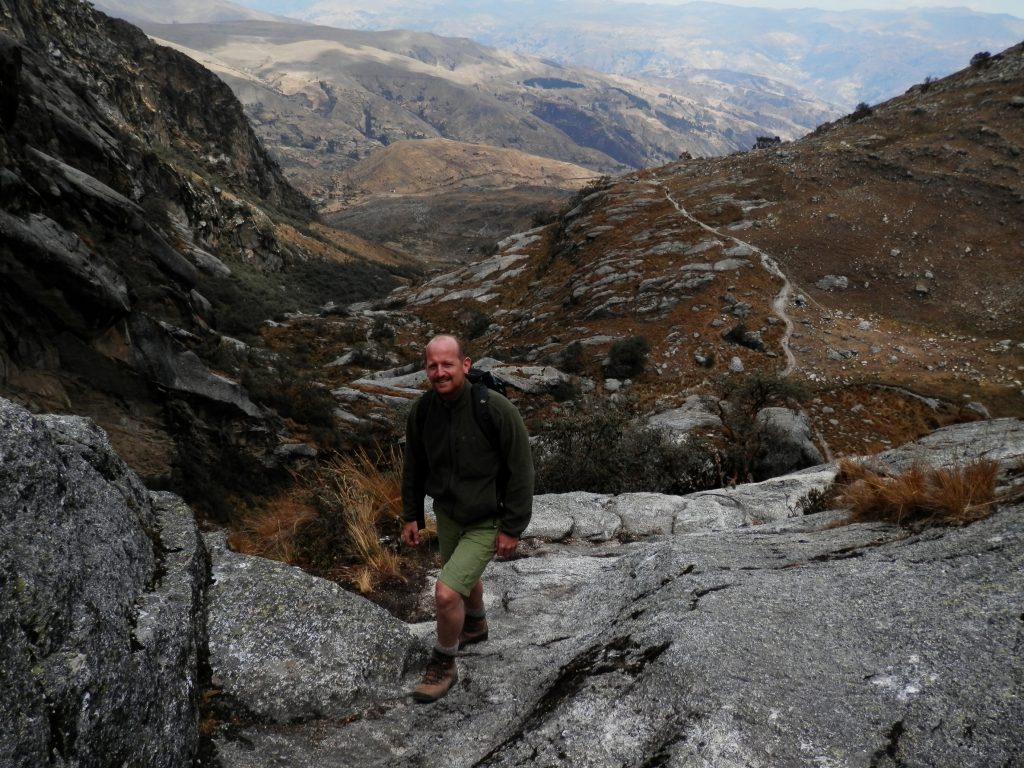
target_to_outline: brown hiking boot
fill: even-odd
[[[488,639],[488,625],[485,616],[475,617],[466,615],[463,629],[459,637],[459,647],[460,649],[468,645],[485,641]]]
[[[433,702],[446,695],[458,678],[458,674],[455,662],[455,657],[440,653],[434,649],[421,682],[411,693],[412,699],[422,702]]]

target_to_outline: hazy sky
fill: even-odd
[[[913,7],[966,7],[979,12],[996,13],[1005,13],[1024,18],[1024,0],[804,0],[729,0],[728,5],[752,6],[779,8],[792,8],[811,7],[832,10],[869,9],[901,9]],[[312,4],[315,0],[231,0],[239,5],[275,13],[286,15],[290,9],[301,8]],[[650,4],[679,5],[692,0],[618,0],[618,2],[646,2]],[[376,5],[372,0],[367,0],[365,6],[371,8]]]
[[[753,6],[775,8],[793,8],[810,7],[831,10],[869,9],[892,10],[916,7],[966,7],[978,12],[1003,13],[1024,17],[1024,0],[963,0],[959,2],[955,0],[806,0],[802,2],[795,0],[730,0],[721,4],[744,6]],[[656,0],[657,4],[676,5],[692,0]]]

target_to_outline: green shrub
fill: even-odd
[[[630,378],[644,372],[650,348],[646,339],[641,336],[633,336],[616,342],[612,345],[607,359],[603,365],[603,371],[606,378]]]
[[[549,392],[556,402],[564,402],[573,400],[579,395],[580,391],[578,385],[568,378],[557,382],[549,388]]]
[[[573,341],[564,348],[558,358],[557,366],[566,373],[577,374],[581,373],[583,369],[583,345],[578,341]]]
[[[617,406],[604,401],[587,399],[577,403],[562,414],[546,421],[537,434],[534,450],[536,473],[536,489],[538,493],[557,493],[577,491],[611,494],[642,491],[678,494],[711,487],[715,478],[712,448],[707,442],[695,436],[683,443],[676,442],[664,431],[640,422],[627,406]]]
[[[874,110],[865,102],[860,102],[853,111],[850,116],[853,121],[858,121],[872,115]]]
[[[987,68],[991,63],[993,58],[990,52],[986,51],[981,51],[973,55],[970,60],[970,66],[973,68]]]
[[[279,356],[272,363],[247,367],[242,370],[241,383],[253,399],[276,410],[280,415],[309,426],[320,427],[333,427],[333,416],[337,403],[329,391],[317,383],[306,373],[300,371],[289,357]]]

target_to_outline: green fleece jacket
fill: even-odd
[[[402,486],[403,520],[407,522],[422,518],[424,495],[430,495],[435,508],[461,524],[497,517],[501,532],[519,538],[529,523],[532,511],[534,471],[528,434],[517,408],[499,393],[488,391],[488,407],[500,438],[500,456],[477,424],[473,410],[471,387],[467,381],[459,398],[450,403],[435,395],[427,400],[428,411],[421,435],[418,426],[417,411],[425,403],[422,398],[415,402],[408,417],[406,428],[406,446]],[[508,480],[503,499],[498,499],[497,481],[502,462],[508,469]]]

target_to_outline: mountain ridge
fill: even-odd
[[[467,0],[444,0],[421,4],[380,4],[368,11],[360,1],[335,0],[329,4],[308,4],[296,15],[310,21],[363,28],[406,27],[474,38],[484,43],[602,71],[641,76],[665,77],[689,70],[720,67],[764,75],[810,91],[820,98],[850,109],[860,101],[873,103],[893,96],[926,77],[939,77],[950,73],[977,51],[1000,50],[1024,38],[1024,19],[1003,14],[982,14],[959,8],[916,9],[904,11],[827,11],[810,8],[782,10],[698,2],[672,6],[537,2],[495,3],[483,11]]]

